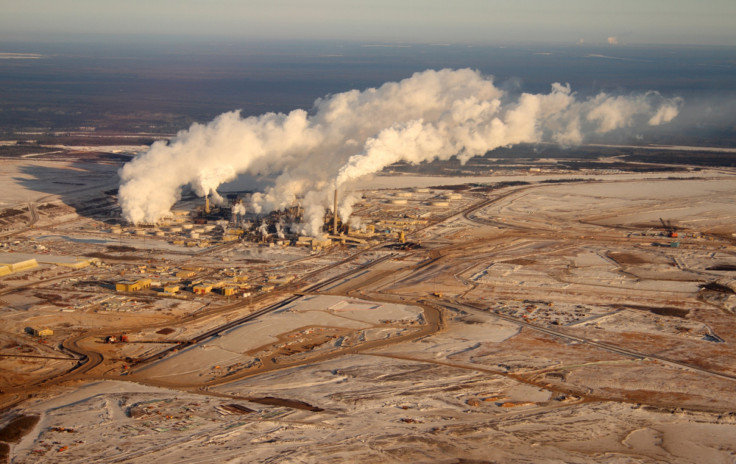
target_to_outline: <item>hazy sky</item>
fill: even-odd
[[[0,40],[60,37],[65,34],[184,35],[279,39],[338,39],[383,42],[470,43],[533,42],[575,43],[581,40],[589,44],[616,42],[620,44],[707,44],[736,45],[736,0],[605,0],[351,0],[8,0],[0,0]]]

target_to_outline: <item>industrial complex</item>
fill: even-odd
[[[167,216],[154,223],[131,224],[123,219],[113,183],[119,166],[100,156],[79,160],[73,153],[3,160],[2,187],[9,192],[0,205],[0,300],[4,325],[0,333],[0,399],[4,414],[0,430],[10,430],[24,416],[31,424],[19,440],[4,439],[15,462],[102,462],[99,442],[122,449],[115,462],[223,460],[243,451],[243,442],[255,460],[314,462],[333,445],[371,462],[457,458],[480,463],[491,442],[497,443],[490,460],[507,460],[522,448],[526,460],[555,456],[566,462],[615,462],[696,461],[691,445],[710,462],[728,462],[736,453],[732,439],[736,425],[736,193],[733,168],[678,165],[665,170],[618,162],[576,169],[531,159],[489,172],[484,157],[481,171],[453,177],[412,173],[397,165],[367,181],[334,192],[319,234],[304,233],[304,204],[259,214],[250,205],[254,191],[224,191],[222,201],[185,191]],[[354,197],[350,218],[339,217],[342,194]],[[75,184],[73,194],[56,182],[61,171]],[[29,164],[36,166],[36,178],[21,183]]]

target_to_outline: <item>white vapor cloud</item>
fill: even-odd
[[[671,100],[669,104],[663,104],[647,123],[652,126],[657,126],[671,121],[678,115],[683,102],[682,98],[676,98]]]
[[[184,186],[189,184],[198,195],[209,194],[218,201],[217,187],[241,174],[277,175],[274,185],[253,197],[250,207],[254,212],[267,212],[301,202],[305,211],[305,222],[300,228],[302,233],[319,235],[325,209],[331,207],[332,190],[399,161],[417,163],[456,156],[463,162],[501,146],[548,141],[568,145],[582,142],[586,134],[607,132],[645,122],[654,126],[671,121],[679,112],[681,99],[666,99],[655,92],[632,96],[613,96],[603,93],[588,99],[578,99],[568,85],[555,83],[548,94],[522,94],[515,101],[494,85],[491,78],[469,69],[418,72],[407,79],[360,91],[354,90],[317,99],[311,116],[304,110],[242,118],[237,111],[224,113],[208,124],[194,124],[167,142],[157,142],[121,169],[120,203],[125,219],[134,223],[153,222],[168,214]],[[346,195],[339,207],[343,221],[347,221],[355,198]]]

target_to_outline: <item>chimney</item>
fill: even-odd
[[[337,187],[334,192],[334,199],[333,220],[333,233],[334,235],[338,235],[338,218],[337,214],[338,206],[338,192]]]
[[[209,195],[208,193],[205,197],[205,213],[208,214],[210,213],[210,208]]]

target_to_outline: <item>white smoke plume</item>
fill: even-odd
[[[236,203],[238,204],[233,205],[231,211],[233,215],[237,215],[242,217],[246,214],[246,210],[245,206],[241,203]]]
[[[311,115],[300,109],[287,113],[270,113],[243,119],[238,112],[224,113],[207,125],[194,124],[168,142],[156,142],[148,151],[122,167],[119,196],[124,218],[133,223],[154,222],[166,215],[178,199],[183,186],[190,185],[198,195],[209,194],[218,200],[217,187],[241,174],[278,175],[273,186],[253,196],[251,206],[256,214],[292,205],[300,197],[305,213],[305,221],[299,232],[315,236],[320,234],[325,209],[331,207],[333,189],[399,161],[415,163],[456,156],[462,161],[502,146],[549,141],[565,144],[581,143],[586,134],[603,133],[640,124],[658,125],[670,121],[679,113],[681,99],[666,99],[654,92],[633,96],[614,96],[603,93],[584,100],[578,99],[568,86],[554,83],[549,94],[523,94],[515,101],[494,85],[491,78],[469,69],[419,72],[406,79],[362,91],[354,90],[318,99]],[[354,199],[342,199],[340,214],[349,215]]]
[[[240,226],[245,217],[246,211],[245,207],[240,201],[232,206],[231,211],[231,218],[233,223]]]
[[[258,230],[264,240],[265,239],[268,237],[268,226],[266,222],[262,222],[258,229]]]
[[[343,222],[347,223],[348,219],[352,217],[353,209],[354,204],[358,202],[361,198],[361,196],[353,192],[347,192],[340,196],[340,203],[338,206],[338,217],[343,218]]]

